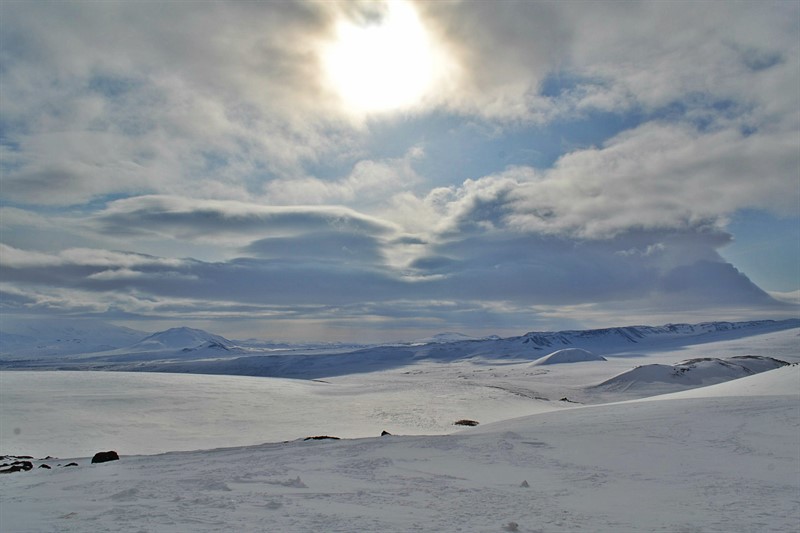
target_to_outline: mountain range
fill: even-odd
[[[446,333],[413,342],[371,346],[319,344],[291,345],[274,345],[260,341],[236,341],[198,329],[179,327],[151,334],[106,324],[60,323],[3,323],[0,335],[0,369],[77,369],[146,371],[314,378],[395,367],[421,360],[446,362],[477,357],[529,361],[540,360],[539,365],[616,357],[738,338],[800,327],[800,319],[779,321],[708,322],[693,324],[669,324],[661,326],[635,326],[550,332],[532,331],[520,336],[475,338],[455,333]],[[579,350],[587,351],[591,356],[573,357]],[[557,355],[558,350],[572,350]]]

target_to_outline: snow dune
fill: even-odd
[[[335,441],[302,441],[152,456],[123,456],[119,462],[90,465],[87,459],[79,459],[80,466],[4,476],[0,482],[0,528],[4,531],[253,531],[412,531],[543,532],[698,531],[739,532],[796,530],[800,514],[797,499],[800,468],[798,457],[800,418],[797,389],[800,367],[793,365],[705,389],[694,389],[691,397],[666,396],[640,401],[568,409],[483,425],[453,435],[400,437],[395,436]]]

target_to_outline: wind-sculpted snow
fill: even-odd
[[[531,366],[536,366],[593,361],[606,361],[606,358],[595,354],[587,350],[576,348],[567,348],[558,350],[531,363]]]
[[[800,368],[794,365],[728,383],[723,395],[697,388],[689,399],[676,396],[556,411],[469,428],[457,434],[434,436],[389,436],[350,440],[310,440],[148,456],[121,455],[120,461],[91,465],[89,458],[47,460],[54,467],[5,475],[0,484],[0,521],[3,531],[256,531],[405,532],[409,531],[550,532],[718,531],[722,532],[795,531],[800,517],[796,496],[800,490],[800,464],[797,457],[800,421],[796,390]],[[56,467],[74,460],[78,467]]]

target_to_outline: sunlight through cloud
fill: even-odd
[[[439,54],[413,6],[404,1],[389,1],[384,6],[384,10],[378,16],[366,17],[362,22],[344,18],[337,24],[336,39],[323,53],[323,66],[329,82],[349,111],[365,113],[384,112],[408,108],[420,103],[432,86],[439,70],[437,66]]]

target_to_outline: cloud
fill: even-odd
[[[269,202],[278,205],[319,204],[333,204],[362,205],[385,201],[387,197],[400,191],[409,190],[423,180],[412,167],[413,162],[424,156],[424,151],[418,146],[414,146],[401,158],[391,158],[383,160],[360,160],[354,164],[348,177],[338,180],[326,180],[310,177],[272,180],[264,185],[264,195]]]
[[[790,146],[796,142],[796,134],[746,136],[732,129],[703,133],[683,125],[649,123],[611,139],[601,148],[577,151],[563,156],[540,180],[523,175],[525,182],[514,194],[514,213],[508,220],[511,225],[548,233],[570,232],[580,236],[601,237],[634,227],[651,228],[683,228],[715,220],[741,208],[756,207],[796,215],[796,170],[800,164],[800,154]]]
[[[243,248],[242,252],[248,256],[289,260],[311,260],[319,262],[332,261],[348,263],[358,263],[379,264],[384,262],[382,250],[384,244],[373,236],[345,233],[334,231],[326,232],[315,232],[298,236],[286,237],[270,237],[257,240]]]
[[[793,309],[774,301],[714,251],[729,235],[699,231],[672,232],[637,231],[604,240],[576,241],[562,238],[486,232],[423,245],[428,251],[403,270],[387,265],[382,254],[389,244],[375,241],[375,236],[333,232],[326,234],[304,233],[298,236],[268,238],[254,241],[244,251],[251,256],[216,262],[180,260],[98,250],[67,250],[54,255],[3,247],[3,282],[27,295],[27,300],[11,299],[6,305],[18,310],[47,309],[76,313],[124,314],[128,318],[171,320],[180,315],[209,321],[215,316],[246,321],[282,316],[287,319],[356,325],[362,320],[397,320],[415,328],[428,317],[429,325],[452,322],[477,329],[492,324],[537,323],[538,308],[555,315],[567,309],[585,310],[588,319],[601,308],[641,309],[658,316],[687,309],[741,308],[742,315],[754,311],[791,314]]]
[[[685,229],[723,224],[728,215],[740,209],[758,208],[793,216],[798,214],[796,170],[800,165],[800,154],[796,149],[797,133],[751,136],[732,128],[703,132],[687,124],[650,122],[611,138],[603,146],[573,151],[561,157],[551,169],[541,171],[528,167],[513,167],[494,175],[464,182],[461,186],[435,189],[422,200],[400,199],[403,208],[420,211],[423,220],[437,218],[439,231],[463,232],[493,228],[507,228],[523,232],[595,239],[607,238],[632,229]]]
[[[779,301],[792,304],[797,306],[800,305],[800,288],[799,290],[782,292],[774,291],[769,291],[770,296]]]
[[[112,281],[147,279],[164,279],[170,281],[177,281],[184,280],[195,281],[199,279],[195,276],[185,275],[175,272],[155,272],[151,273],[125,268],[115,268],[94,273],[87,276],[87,280]]]
[[[108,195],[162,194],[247,201],[255,198],[274,204],[373,203],[421,181],[410,166],[412,156],[373,159],[363,153],[372,127],[344,117],[323,83],[319,57],[338,20],[354,8],[345,3],[283,2],[275,5],[209,2],[188,11],[183,3],[160,7],[157,14],[142,5],[110,2],[88,10],[81,4],[12,4],[3,9],[4,112],[11,127],[4,144],[4,197],[28,204],[74,204]],[[436,40],[461,63],[464,77],[441,85],[438,100],[428,102],[415,113],[435,110],[492,121],[505,131],[521,122],[546,123],[599,110],[614,113],[645,112],[647,117],[670,112],[683,120],[735,120],[728,130],[759,131],[753,140],[739,142],[745,153],[783,158],[796,144],[800,113],[796,94],[800,83],[796,29],[786,21],[796,20],[797,6],[785,3],[766,9],[747,4],[703,4],[688,6],[649,2],[620,5],[571,2],[566,4],[512,3],[489,7],[477,2],[418,3],[417,7]],[[308,170],[334,159],[353,168],[342,177],[323,178]],[[556,79],[557,91],[543,90]]]
[[[154,234],[177,239],[189,239],[203,241],[216,241],[227,239],[250,241],[260,236],[278,237],[295,235],[316,231],[335,231],[371,235],[390,235],[398,231],[398,227],[390,223],[358,212],[349,208],[337,206],[274,206],[227,200],[197,200],[175,196],[152,196],[135,197],[111,202],[105,209],[93,217],[93,221],[100,231],[114,235],[143,235]]]
[[[797,5],[778,2],[765,9],[758,3],[705,3],[686,5],[664,2],[627,2],[623,4],[588,2],[549,4],[525,2],[506,2],[498,6],[474,2],[440,3],[418,4],[441,38],[455,53],[467,78],[456,91],[442,96],[454,108],[506,120],[550,121],[559,116],[577,116],[591,109],[616,112],[634,109],[655,110],[695,95],[712,95],[711,100],[732,100],[757,107],[755,113],[797,126],[796,91],[798,85]],[[553,79],[558,87],[557,95],[541,91]]]
[[[3,72],[3,115],[0,154],[3,289],[5,309],[34,309],[151,319],[279,317],[321,325],[453,323],[467,325],[601,321],[602,312],[631,317],[705,308],[710,312],[783,309],[717,254],[731,238],[726,224],[742,208],[798,217],[797,170],[800,166],[800,51],[797,4],[630,2],[626,3],[414,2],[435,46],[457,64],[418,105],[394,114],[356,116],[343,109],[322,75],[320,59],[342,17],[356,17],[373,8],[349,2],[292,2],[272,3],[123,3],[5,3],[0,18],[0,66]]]
[[[358,134],[330,101],[319,77],[318,53],[331,28],[338,6],[294,1],[271,5],[208,2],[196,8],[174,3],[154,11],[142,5],[108,2],[90,9],[80,4],[10,4],[3,7],[2,34],[5,121],[16,126],[7,136],[4,151],[4,196],[19,202],[71,205],[112,193],[169,193],[242,199],[259,189],[264,180],[303,176],[302,165],[346,148]]]
[[[763,304],[771,299],[744,276],[730,274],[733,267],[722,260],[716,249],[729,241],[730,236],[720,231],[699,228],[685,231],[630,231],[610,239],[596,240],[576,240],[568,238],[494,231],[446,240],[429,246],[427,253],[409,264],[424,280],[426,275],[435,280],[426,289],[429,294],[460,299],[481,299],[547,305],[564,305],[631,300],[642,300],[691,293],[708,303],[732,300]],[[687,286],[682,286],[676,281],[685,275]]]

